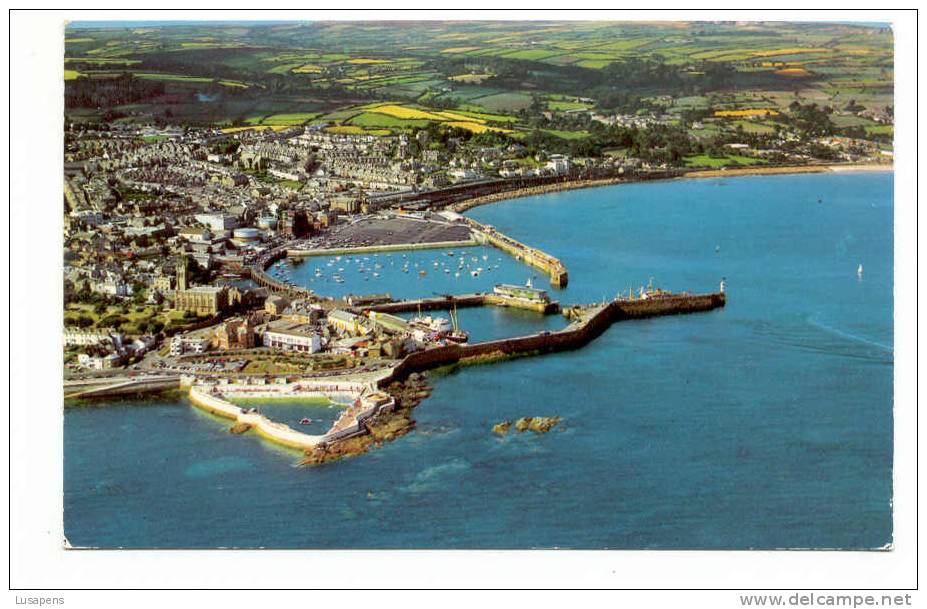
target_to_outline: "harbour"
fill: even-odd
[[[434,393],[415,409],[416,431],[365,456],[330,467],[293,468],[293,451],[229,435],[228,424],[190,407],[186,396],[137,407],[120,403],[65,412],[65,531],[72,544],[105,547],[210,547],[215,545],[289,547],[655,547],[789,547],[798,541],[830,547],[873,547],[890,536],[891,458],[891,244],[872,237],[891,221],[891,201],[883,196],[890,174],[865,175],[808,175],[679,181],[571,191],[475,208],[474,219],[561,258],[570,271],[570,285],[553,293],[562,306],[607,304],[647,283],[699,293],[717,292],[719,278],[727,276],[727,306],[705,313],[616,323],[583,347],[540,356],[511,358],[502,365],[457,367],[450,357],[428,373]],[[461,324],[479,343],[568,330],[562,316],[491,306],[457,306]],[[136,478],[138,468],[151,468],[165,450],[174,457],[157,474],[175,488],[213,504],[212,527]],[[396,267],[376,287],[399,300],[436,299],[432,292],[466,294],[431,282],[438,274],[413,279]],[[489,430],[496,421],[534,414],[562,416],[563,424],[544,436],[497,438]],[[474,292],[490,293],[496,284],[524,285],[529,271],[512,266],[510,274],[469,278]],[[94,444],[103,429],[119,430],[118,456],[103,470]],[[251,481],[229,506],[217,501],[222,489],[246,479]],[[372,293],[356,273],[344,275],[343,293]],[[324,527],[292,527],[293,517],[309,507]],[[135,524],[148,518],[146,528],[96,524],[118,512]],[[491,322],[502,332],[508,318],[513,335],[484,340]],[[787,226],[801,247],[783,248],[777,237]],[[249,513],[262,510],[261,533],[249,533]],[[853,219],[851,228],[828,221],[837,211]],[[526,530],[515,525],[525,517],[547,525]],[[684,205],[696,223],[675,211]],[[466,355],[468,346],[443,347]],[[821,192],[831,207],[815,203]]]

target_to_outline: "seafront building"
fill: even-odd
[[[272,349],[309,353],[315,353],[321,350],[321,339],[314,326],[285,320],[268,323],[262,334],[263,345]]]

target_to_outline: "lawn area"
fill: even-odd
[[[318,117],[321,113],[282,113],[268,116],[263,118],[260,122],[266,125],[301,125]]]
[[[775,132],[775,130],[771,125],[745,120],[737,120],[730,123],[734,127],[741,127],[745,133],[750,133],[767,134]]]
[[[469,100],[471,104],[476,104],[492,112],[508,112],[528,108],[532,102],[531,96],[523,93],[499,93]]]
[[[416,127],[424,128],[432,121],[420,119],[408,119],[400,118],[376,112],[363,112],[350,119],[347,123],[351,125],[367,128],[383,128],[410,129]]]
[[[591,108],[591,105],[576,101],[551,100],[547,102],[548,109],[555,111],[580,110]]]
[[[884,134],[893,135],[894,129],[893,125],[876,125],[874,126],[867,126],[866,129],[867,134],[871,134],[873,135],[880,134]]]
[[[740,155],[728,155],[724,157],[712,157],[704,154],[694,156],[684,157],[687,167],[703,167],[718,168],[735,165],[746,165],[765,164],[766,160]]]
[[[589,136],[589,132],[584,130],[578,131],[568,131],[549,129],[544,129],[541,131],[560,138],[569,140],[582,139]]]

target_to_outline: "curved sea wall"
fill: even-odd
[[[272,421],[258,413],[250,413],[239,407],[215,395],[208,393],[201,388],[195,386],[190,388],[189,397],[194,405],[215,415],[236,421],[237,423],[247,425],[261,435],[269,440],[282,445],[302,450],[308,450],[314,448],[323,441],[324,436],[310,435],[299,432],[283,424]]]

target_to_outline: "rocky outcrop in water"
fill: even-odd
[[[237,423],[229,428],[229,432],[233,434],[243,434],[251,429],[251,425],[247,423]]]
[[[512,424],[511,421],[504,421],[494,425],[491,432],[501,435],[506,435],[508,432]]]
[[[553,417],[523,417],[518,419],[514,423],[515,430],[519,433],[530,430],[535,433],[542,434],[549,431],[562,420],[558,415]],[[506,435],[514,424],[510,421],[506,420],[496,424],[492,427],[492,432],[501,435]]]

